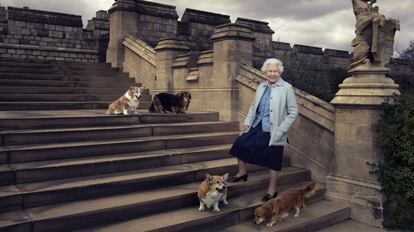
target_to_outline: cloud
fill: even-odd
[[[283,19],[277,19],[276,22],[269,20],[271,25],[276,29],[275,32],[274,39],[293,44],[301,44],[335,49],[350,50],[350,42],[354,36],[354,30],[353,13],[345,10],[337,12],[320,17],[307,20]],[[341,24],[336,23],[337,18],[351,19]]]

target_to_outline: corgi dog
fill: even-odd
[[[316,190],[315,189],[316,183],[313,182],[303,189],[293,189],[286,191],[282,193],[277,197],[270,200],[264,203],[255,210],[255,223],[259,224],[267,219],[271,219],[267,224],[268,227],[272,227],[276,223],[284,219],[289,216],[289,211],[294,207],[296,211],[294,217],[299,217],[300,210],[305,206],[304,201],[314,195]]]
[[[115,115],[120,114],[127,115],[131,113],[137,114],[138,113],[137,109],[139,105],[139,101],[142,95],[143,87],[139,87],[131,86],[126,93],[116,100],[110,104],[106,113],[108,115]]]
[[[206,174],[206,179],[200,184],[197,195],[199,199],[200,204],[199,211],[204,211],[205,207],[209,208],[214,205],[213,212],[220,212],[219,206],[219,202],[222,201],[226,205],[228,204],[227,199],[227,187],[225,182],[228,178],[229,174],[227,172],[224,176],[214,175],[213,176]]]

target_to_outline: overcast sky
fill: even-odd
[[[267,21],[275,33],[272,39],[292,44],[302,44],[336,49],[351,50],[350,42],[354,36],[354,29],[355,17],[352,11],[351,0],[233,0],[211,0],[205,1],[183,0],[156,0],[155,2],[167,4],[176,6],[178,14],[181,18],[185,8],[189,8],[230,15],[232,22],[238,17]],[[108,10],[115,0],[0,0],[1,6],[28,6],[33,9],[53,11],[82,15],[85,28],[87,20],[92,18],[98,10]],[[396,38],[395,49],[402,50],[409,46],[409,41],[414,39],[414,18],[412,14],[414,7],[414,0],[378,0],[377,4],[380,8],[380,14],[400,20],[401,31],[397,32]]]

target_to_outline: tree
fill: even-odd
[[[409,47],[405,49],[405,50],[400,53],[400,58],[404,59],[413,60],[414,60],[414,40],[411,40],[410,43]]]

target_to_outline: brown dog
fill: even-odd
[[[107,115],[118,114],[129,115],[127,114],[132,113],[137,114],[137,109],[139,105],[139,101],[142,95],[142,93],[143,87],[139,87],[131,86],[126,93],[116,100],[110,104],[106,113]]]
[[[186,91],[182,91],[184,92],[180,92],[176,95],[171,94],[167,93],[160,93],[154,96],[153,100],[149,108],[149,111],[152,112],[161,113],[165,113],[170,112],[179,114],[180,113],[184,114],[186,110],[188,110],[189,105],[191,100],[191,94]]]
[[[200,204],[199,211],[204,211],[206,206],[208,208],[214,206],[213,212],[220,212],[219,206],[219,202],[222,201],[226,205],[228,204],[227,199],[227,187],[225,182],[230,174],[227,173],[222,176],[216,175],[212,176],[206,173],[206,178],[199,187],[197,196],[198,196]]]
[[[300,210],[306,205],[304,203],[305,199],[310,198],[315,193],[315,189],[316,183],[312,183],[303,189],[294,189],[286,191],[282,193],[276,198],[271,199],[263,204],[255,210],[255,223],[258,224],[262,223],[265,219],[270,219],[270,222],[266,225],[271,228],[275,223],[284,219],[289,216],[289,211],[293,208],[297,209],[294,217],[299,217]]]

